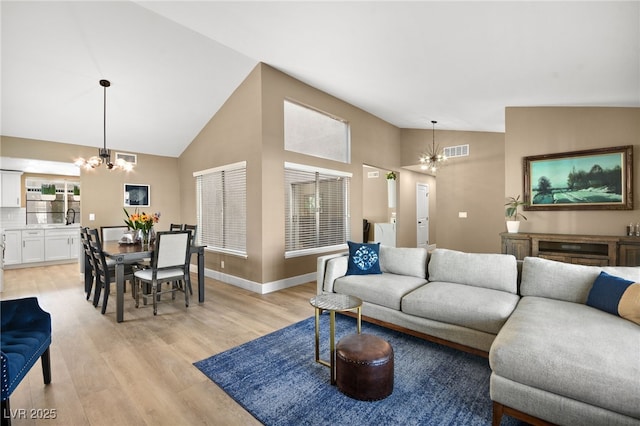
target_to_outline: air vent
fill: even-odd
[[[378,178],[379,176],[379,171],[371,171],[367,173],[368,178]]]
[[[444,148],[444,153],[447,158],[461,157],[470,155],[469,154],[469,146],[470,145],[466,144],[464,145],[452,146]]]

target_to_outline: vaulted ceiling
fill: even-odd
[[[553,2],[428,1],[424,2],[284,2],[132,1],[41,2],[1,1],[2,135],[100,147],[103,142],[103,90],[98,81],[107,78],[112,84],[107,91],[107,144],[109,148],[178,157],[259,61],[264,62],[300,80],[348,102],[402,128],[431,128],[430,120],[438,120],[438,129],[504,132],[504,108],[510,106],[640,106],[640,2],[585,1]]]

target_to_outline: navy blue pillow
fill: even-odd
[[[618,310],[619,303],[623,295],[627,289],[634,282],[619,277],[608,274],[602,271],[595,281],[589,294],[586,305],[596,308],[614,315],[619,315]]]
[[[380,243],[372,243],[368,244],[364,243],[356,243],[348,241],[349,255],[348,266],[346,275],[381,274],[379,259],[379,249]]]

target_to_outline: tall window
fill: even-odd
[[[350,130],[349,125],[345,120],[293,102],[284,100],[284,134],[285,150],[347,163],[350,163]]]
[[[295,257],[342,248],[350,236],[350,214],[349,207],[351,174],[343,172],[312,167],[291,163],[285,163],[285,257]]]
[[[246,161],[220,167],[197,172],[195,171],[197,195],[197,222],[200,238],[199,244],[206,245],[208,249],[236,255],[246,256]]]

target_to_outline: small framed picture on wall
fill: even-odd
[[[150,206],[150,185],[140,184],[124,184],[124,207],[146,207]]]

